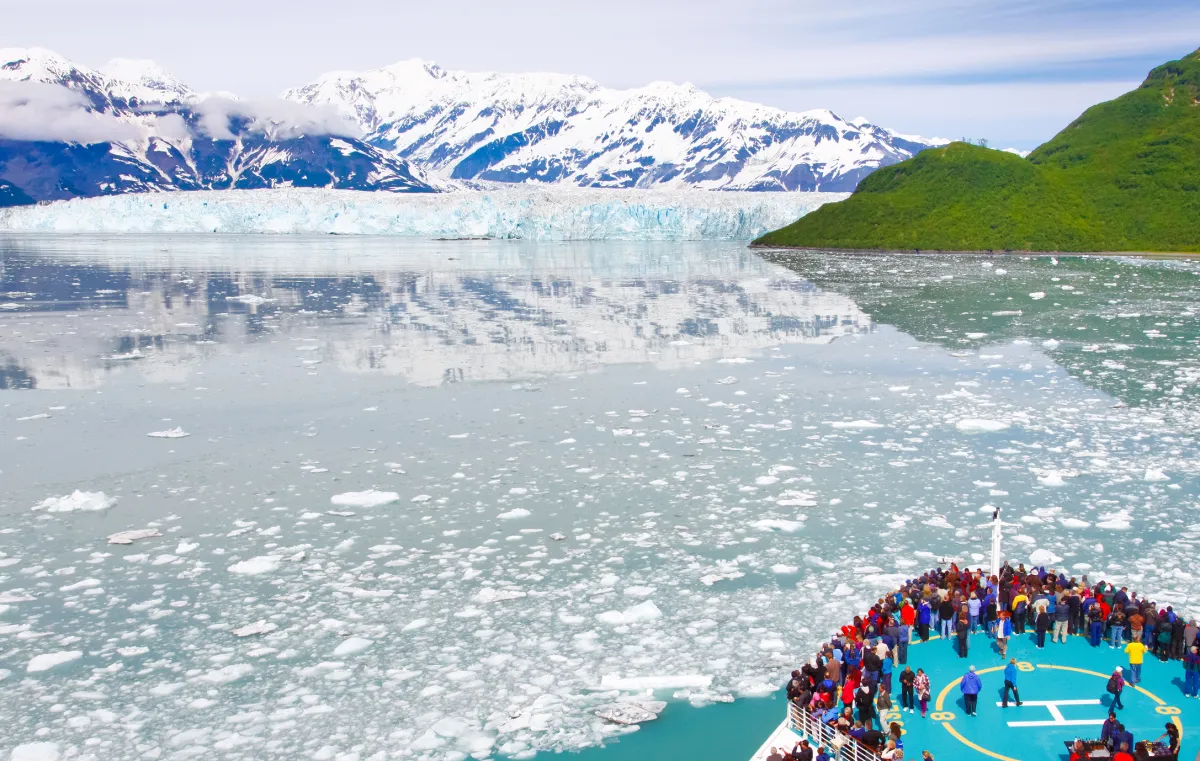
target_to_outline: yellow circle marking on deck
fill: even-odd
[[[948,723],[943,721],[943,725],[948,732],[960,742],[978,752],[1001,761],[1018,761],[1018,760],[993,752],[974,743],[963,736]]]
[[[991,751],[969,740],[956,730],[949,722],[955,717],[953,713],[943,711],[944,701],[954,687],[961,683],[962,676],[946,685],[939,694],[935,706],[937,712],[929,714],[931,719],[940,720],[944,728],[957,740],[973,750],[1000,761],[1019,761]],[[1157,703],[1156,712],[1165,715],[1169,715],[1179,731],[1182,740],[1183,726],[1179,718],[1180,709],[1167,705],[1165,701],[1139,685],[1131,685],[1134,689],[1146,695]],[[1111,675],[1082,668],[1042,664],[1028,664],[1033,668],[1073,671],[1106,679]],[[976,671],[980,675],[1003,670],[1004,666],[998,666]],[[1020,662],[1018,667],[1025,665],[1029,662]],[[944,719],[937,714],[944,714]]]

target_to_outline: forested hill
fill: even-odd
[[[1200,49],[1184,58],[1156,67],[1138,88],[1111,101],[1095,105],[1026,158],[960,142],[922,152],[907,161],[880,169],[862,181],[849,200],[824,206],[792,224],[755,240],[755,245],[837,249],[1047,251],[1200,251],[1200,53]]]

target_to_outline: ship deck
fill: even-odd
[[[1113,700],[1105,689],[1110,674],[1119,665],[1129,672],[1126,654],[1105,642],[1093,649],[1085,637],[1069,636],[1066,643],[1048,643],[1039,651],[1032,634],[1011,636],[1007,655],[1018,660],[1018,688],[1024,705],[1001,708],[1004,663],[994,641],[981,632],[971,636],[967,659],[957,656],[953,641],[932,637],[927,643],[915,642],[909,647],[908,664],[915,670],[922,667],[930,677],[932,689],[928,718],[899,711],[898,665],[893,680],[895,709],[886,713],[883,719],[902,723],[905,759],[920,759],[922,750],[929,750],[938,761],[1037,761],[1068,758],[1065,740],[1098,737]],[[1147,652],[1140,684],[1125,687],[1118,716],[1137,741],[1158,738],[1168,721],[1175,721],[1183,731],[1180,759],[1192,759],[1200,749],[1200,732],[1190,728],[1200,727],[1200,702],[1183,694],[1183,668],[1179,661],[1162,662]],[[983,685],[975,717],[966,716],[959,681],[970,665],[974,665]],[[789,751],[800,736],[787,727],[786,720],[754,756],[752,761],[764,760],[773,746]]]

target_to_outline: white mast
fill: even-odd
[[[992,530],[991,559],[991,564],[990,575],[999,577],[1001,566],[1003,562],[1002,549],[1002,528],[1004,524],[1000,519],[1000,507],[993,507],[992,521],[988,524],[982,524],[981,527],[990,526]],[[1019,524],[1007,524],[1014,527]]]

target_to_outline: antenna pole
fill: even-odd
[[[993,514],[992,525],[991,571],[992,576],[999,577],[1002,558],[1001,550],[1002,536],[1002,523],[1000,519],[1000,508],[996,508]]]

